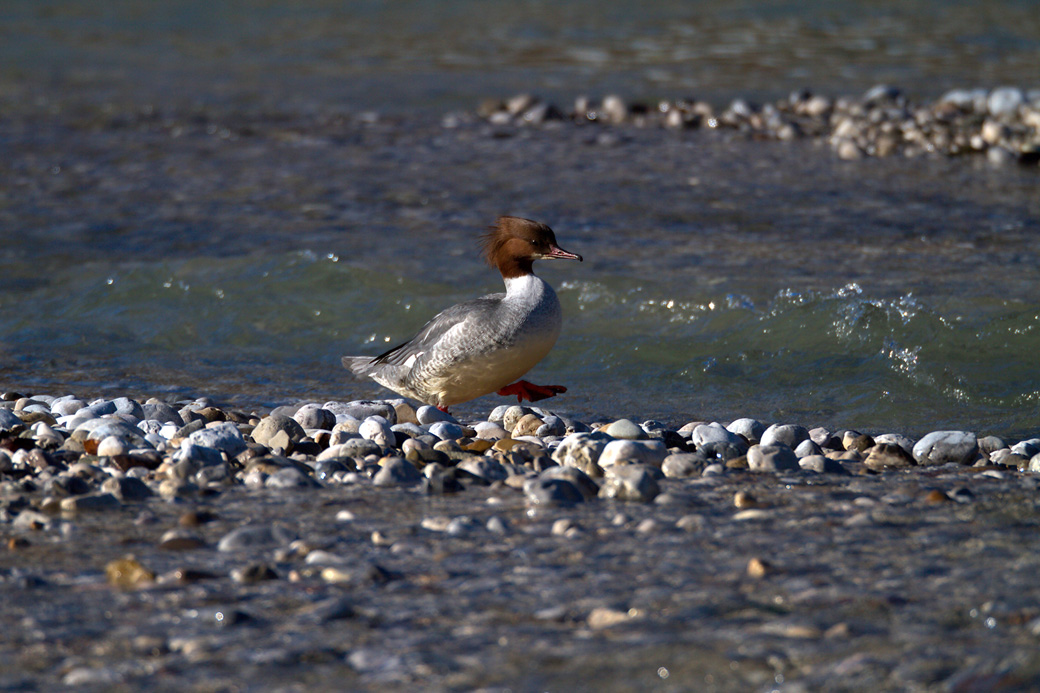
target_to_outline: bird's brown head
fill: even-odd
[[[582,261],[582,256],[564,250],[557,244],[554,232],[550,227],[542,223],[523,218],[510,216],[501,216],[483,237],[483,250],[489,264],[498,268],[505,278],[521,276],[531,273],[533,262],[539,259],[566,259]]]

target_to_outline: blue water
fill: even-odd
[[[499,278],[472,253],[477,234],[501,212],[545,220],[586,263],[540,269],[557,288],[568,320],[558,346],[530,379],[570,387],[552,406],[571,414],[685,421],[737,417],[913,433],[953,426],[1023,438],[1040,430],[1040,284],[1038,171],[970,159],[843,162],[811,143],[750,143],[718,133],[623,132],[606,142],[576,127],[492,137],[478,124],[446,130],[440,120],[448,111],[475,109],[480,100],[529,90],[564,103],[578,95],[617,92],[634,99],[694,94],[723,105],[733,95],[766,100],[805,86],[829,94],[854,94],[886,80],[925,100],[955,86],[1035,86],[1040,18],[1029,3],[653,3],[481,3],[312,3],[231,8],[211,2],[113,3],[95,6],[66,2],[11,2],[0,10],[0,381],[5,390],[213,397],[245,407],[385,395],[378,385],[352,382],[338,364],[344,353],[375,353],[401,340],[450,303],[501,288]],[[484,413],[502,399],[490,396],[460,408],[461,415]]]

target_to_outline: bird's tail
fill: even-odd
[[[344,356],[341,360],[343,366],[349,370],[355,375],[361,377],[367,377],[371,372],[373,363],[375,358],[366,356]]]

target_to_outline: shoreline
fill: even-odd
[[[828,146],[842,160],[857,160],[870,157],[941,155],[949,157],[982,154],[993,164],[1013,163],[1035,167],[1040,161],[1040,89],[1027,90],[1016,87],[954,89],[932,102],[916,102],[896,86],[878,85],[857,96],[823,96],[807,90],[794,91],[786,98],[760,104],[746,98],[736,98],[722,109],[702,99],[662,99],[656,102],[629,101],[616,94],[597,100],[578,95],[571,107],[562,107],[529,94],[519,94],[503,100],[487,99],[477,108],[476,116],[495,126],[549,127],[563,124],[663,128],[676,131],[698,130],[734,132],[751,140],[788,141],[805,139]],[[449,125],[461,122],[457,116],[444,119]]]
[[[581,682],[608,691],[650,684],[665,690],[760,688],[782,682],[787,690],[908,687],[945,691],[961,682],[1004,676],[1026,687],[1040,680],[1040,660],[1032,643],[1040,632],[1036,570],[1040,568],[1040,476],[1009,465],[1010,447],[994,461],[996,440],[950,435],[932,443],[758,424],[746,419],[723,426],[704,424],[674,430],[617,419],[600,431],[541,409],[502,405],[486,421],[459,423],[435,409],[394,400],[281,407],[262,417],[197,403],[177,409],[158,401],[68,399],[20,406],[32,429],[7,407],[0,408],[0,533],[6,546],[0,619],[24,625],[0,637],[0,685],[32,690],[71,685],[223,690],[232,684],[252,689],[300,685],[384,690],[545,689]]]

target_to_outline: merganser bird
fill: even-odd
[[[551,228],[545,224],[517,217],[501,216],[483,237],[483,251],[488,263],[500,270],[507,292],[491,294],[450,307],[433,318],[410,340],[375,357],[344,356],[341,363],[359,377],[367,376],[397,393],[443,409],[492,393],[536,401],[566,392],[563,386],[540,386],[518,379],[548,354],[558,338],[563,322],[560,303],[552,287],[533,273],[533,261],[541,259],[566,259],[582,261],[581,256],[561,249]]]

